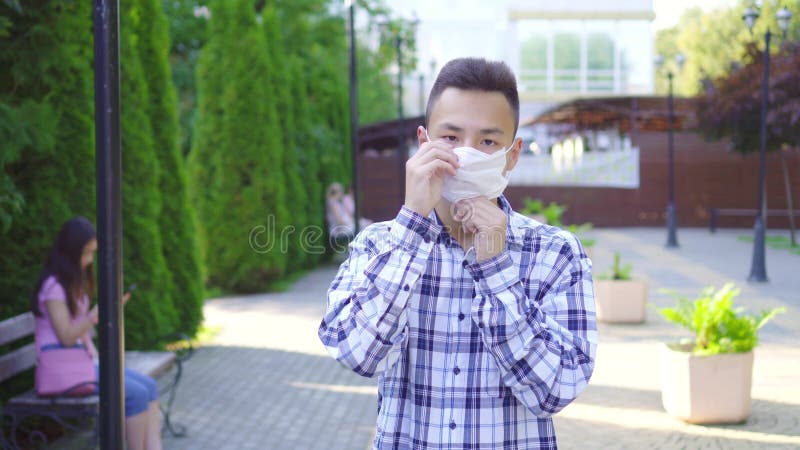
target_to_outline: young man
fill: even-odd
[[[514,76],[504,63],[469,58],[450,61],[442,69],[430,93],[425,126],[418,129],[419,150],[406,164],[405,204],[393,221],[371,224],[352,242],[349,255],[329,289],[327,310],[318,333],[329,352],[344,365],[363,376],[379,375],[379,407],[374,449],[554,449],[557,445],[551,416],[571,402],[586,386],[593,371],[597,338],[590,262],[575,236],[554,227],[543,225],[514,212],[502,194],[507,182],[506,173],[516,165],[523,142],[515,137],[519,119],[519,100]]]

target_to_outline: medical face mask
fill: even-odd
[[[499,197],[507,186],[508,182],[508,177],[504,170],[506,163],[506,155],[510,147],[488,154],[471,147],[460,147],[452,149],[458,158],[460,167],[456,171],[456,176],[446,176],[444,180],[442,196],[451,203],[464,199],[482,196],[491,199]],[[429,135],[427,140],[431,141]]]

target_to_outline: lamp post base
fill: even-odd
[[[667,214],[668,236],[666,247],[671,248],[678,248],[679,246],[677,239],[677,229],[676,212],[674,203],[670,202],[667,207]]]
[[[755,282],[764,283],[768,281],[765,264],[765,229],[762,215],[758,213],[754,227],[754,245],[753,256],[750,275],[747,280],[750,282]]]

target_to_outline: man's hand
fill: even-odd
[[[406,163],[406,173],[405,206],[423,216],[427,217],[441,198],[444,177],[448,175],[454,176],[459,165],[458,160],[450,145],[442,141],[429,141],[421,144],[420,149]]]
[[[503,252],[506,247],[506,238],[507,216],[503,210],[494,202],[483,196],[459,201],[454,206],[455,210],[454,219],[462,223],[462,227],[465,232],[473,235],[473,245],[476,251],[476,259],[482,262]]]
[[[132,293],[128,292],[124,294],[122,298],[122,302],[123,306],[128,302],[131,296],[131,294]]]

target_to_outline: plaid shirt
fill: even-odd
[[[333,357],[355,372],[368,378],[379,374],[379,405],[374,449],[555,449],[557,445],[551,415],[565,407],[586,387],[593,371],[597,342],[591,263],[574,235],[551,226],[543,225],[512,211],[504,197],[497,201],[508,216],[506,251],[479,263],[472,248],[467,252],[446,232],[433,211],[428,219],[404,207],[393,221],[371,224],[351,243],[349,259],[343,263],[328,292],[328,308],[319,328],[319,337]]]

